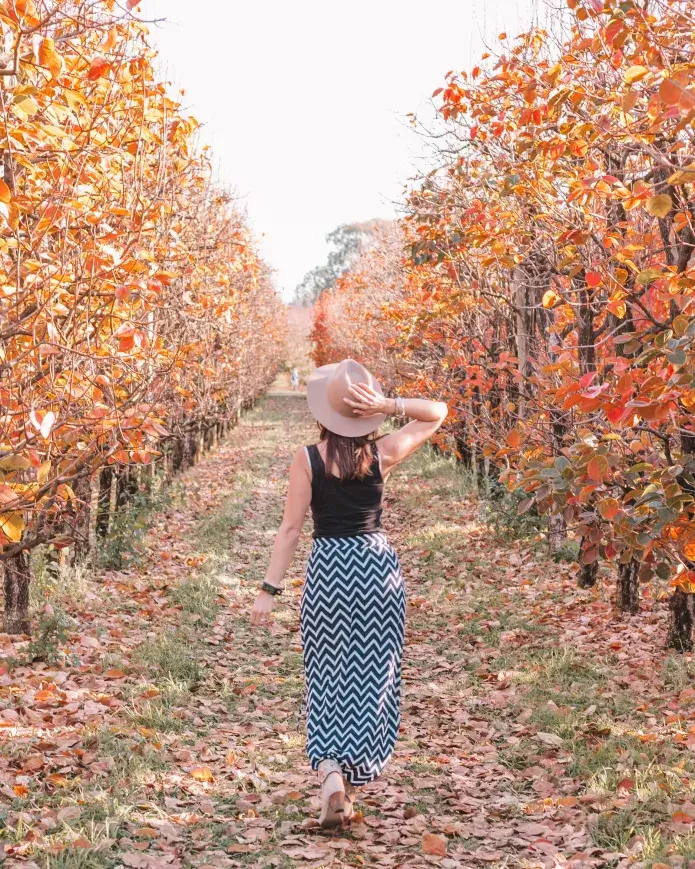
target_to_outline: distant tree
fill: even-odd
[[[295,301],[301,304],[310,304],[316,301],[325,290],[332,288],[340,277],[353,266],[363,251],[370,246],[378,230],[389,224],[389,220],[375,219],[369,221],[341,225],[326,236],[326,242],[333,248],[329,253],[325,263],[316,267],[307,273],[295,290]]]

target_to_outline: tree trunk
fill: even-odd
[[[473,459],[471,447],[465,436],[465,425],[459,421],[454,432],[454,441],[458,455],[457,459],[460,464],[469,471],[472,467],[472,459]]]
[[[185,470],[194,464],[196,447],[196,441],[195,434],[189,431],[185,436],[183,448],[183,454],[182,465]]]
[[[592,588],[596,585],[598,573],[598,559],[589,564],[580,564],[580,569],[578,575],[578,587],[582,589]]]
[[[551,513],[548,518],[548,540],[549,550],[551,554],[558,553],[567,537],[566,523],[562,515],[557,513]]]
[[[184,450],[183,439],[180,437],[174,437],[172,445],[172,462],[171,460],[172,475],[176,475],[183,467],[184,455]]]
[[[134,466],[123,466],[118,470],[117,484],[116,507],[119,510],[127,507],[138,490],[138,482]]]
[[[676,588],[669,602],[669,608],[671,613],[667,641],[667,647],[672,648],[680,652],[692,651],[693,647],[692,633],[693,623],[693,595],[685,592],[680,588]]]
[[[79,563],[85,560],[89,554],[89,543],[91,496],[91,477],[82,477],[76,483],[74,489],[76,495],[79,500],[74,520],[74,532],[73,557],[74,563]]]
[[[23,551],[18,554],[4,561],[4,631],[9,634],[30,634],[29,599],[29,588],[31,577],[31,570],[29,552]]]
[[[113,466],[107,465],[101,468],[99,476],[99,488],[98,505],[96,523],[96,532],[99,537],[106,537],[109,529],[111,498],[111,488],[113,472]]]
[[[513,271],[512,284],[516,309],[516,352],[520,377],[518,404],[518,418],[523,420],[526,414],[525,401],[525,379],[527,375],[528,345],[528,318],[527,311],[529,307],[527,293],[527,283],[523,270],[518,268]]]
[[[639,566],[639,562],[633,559],[626,564],[619,564],[618,568],[617,591],[617,595],[616,602],[619,609],[624,612],[635,614],[639,611],[639,583],[638,578]]]

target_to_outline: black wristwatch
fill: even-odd
[[[282,589],[269,583],[265,581],[260,585],[261,590],[266,592],[274,596],[280,595],[282,593]]]

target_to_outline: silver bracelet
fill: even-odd
[[[394,398],[395,404],[395,408],[393,416],[398,417],[405,417],[405,407],[403,399],[398,396]]]

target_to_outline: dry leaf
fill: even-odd
[[[423,853],[436,856],[446,856],[447,852],[447,841],[444,836],[432,833],[425,833],[422,840],[422,849]]]

